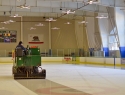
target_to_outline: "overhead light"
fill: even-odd
[[[50,18],[48,19],[45,20],[47,21],[56,21],[56,19]]]
[[[4,27],[3,27],[1,28],[0,29],[8,29]]]
[[[92,4],[99,3],[99,1],[97,0],[90,0],[86,3]]]
[[[100,15],[102,16],[98,16],[95,18],[103,19],[104,18],[108,18],[108,16]]]
[[[87,3],[92,4],[93,4],[93,1],[91,0]]]
[[[64,23],[67,24],[72,24],[70,22],[66,22],[68,23]]]
[[[18,14],[13,15],[15,16],[9,16],[12,17],[23,17],[18,15]]]
[[[61,28],[53,27],[55,28],[52,28],[50,29],[57,30]]]
[[[82,24],[85,23],[89,23],[85,21],[80,21],[82,22],[77,22]]]
[[[44,24],[40,23],[39,23],[34,26],[46,26]]]
[[[62,13],[71,14],[75,14],[75,11],[68,10],[66,11],[62,11]]]
[[[31,27],[30,30],[35,30],[37,28]]]
[[[26,9],[30,9],[30,6],[28,6],[25,4],[23,5],[17,6],[17,8]]]
[[[11,20],[7,20],[9,21],[0,22],[5,24],[9,24],[16,21]]]
[[[0,23],[9,24],[11,23],[8,21],[5,21]]]
[[[8,21],[10,22],[14,22],[16,21],[10,20]]]

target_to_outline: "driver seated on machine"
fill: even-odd
[[[26,49],[23,45],[23,42],[21,40],[16,47],[17,48],[21,48],[24,52],[25,56],[26,54]]]

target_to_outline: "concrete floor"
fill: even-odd
[[[50,63],[48,64],[43,64],[43,69],[44,67],[47,71],[47,78],[45,79],[35,79],[23,80],[25,79],[18,80],[14,80],[12,74],[12,64],[0,64],[0,95],[125,95],[125,70],[123,69],[118,69],[108,68],[93,66],[78,65],[68,64],[60,64],[62,63],[56,64]]]

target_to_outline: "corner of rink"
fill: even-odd
[[[12,64],[14,60],[13,59],[12,57],[0,57],[0,64],[3,63]]]

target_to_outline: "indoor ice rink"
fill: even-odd
[[[0,95],[125,95],[125,34],[125,0],[0,0]]]

